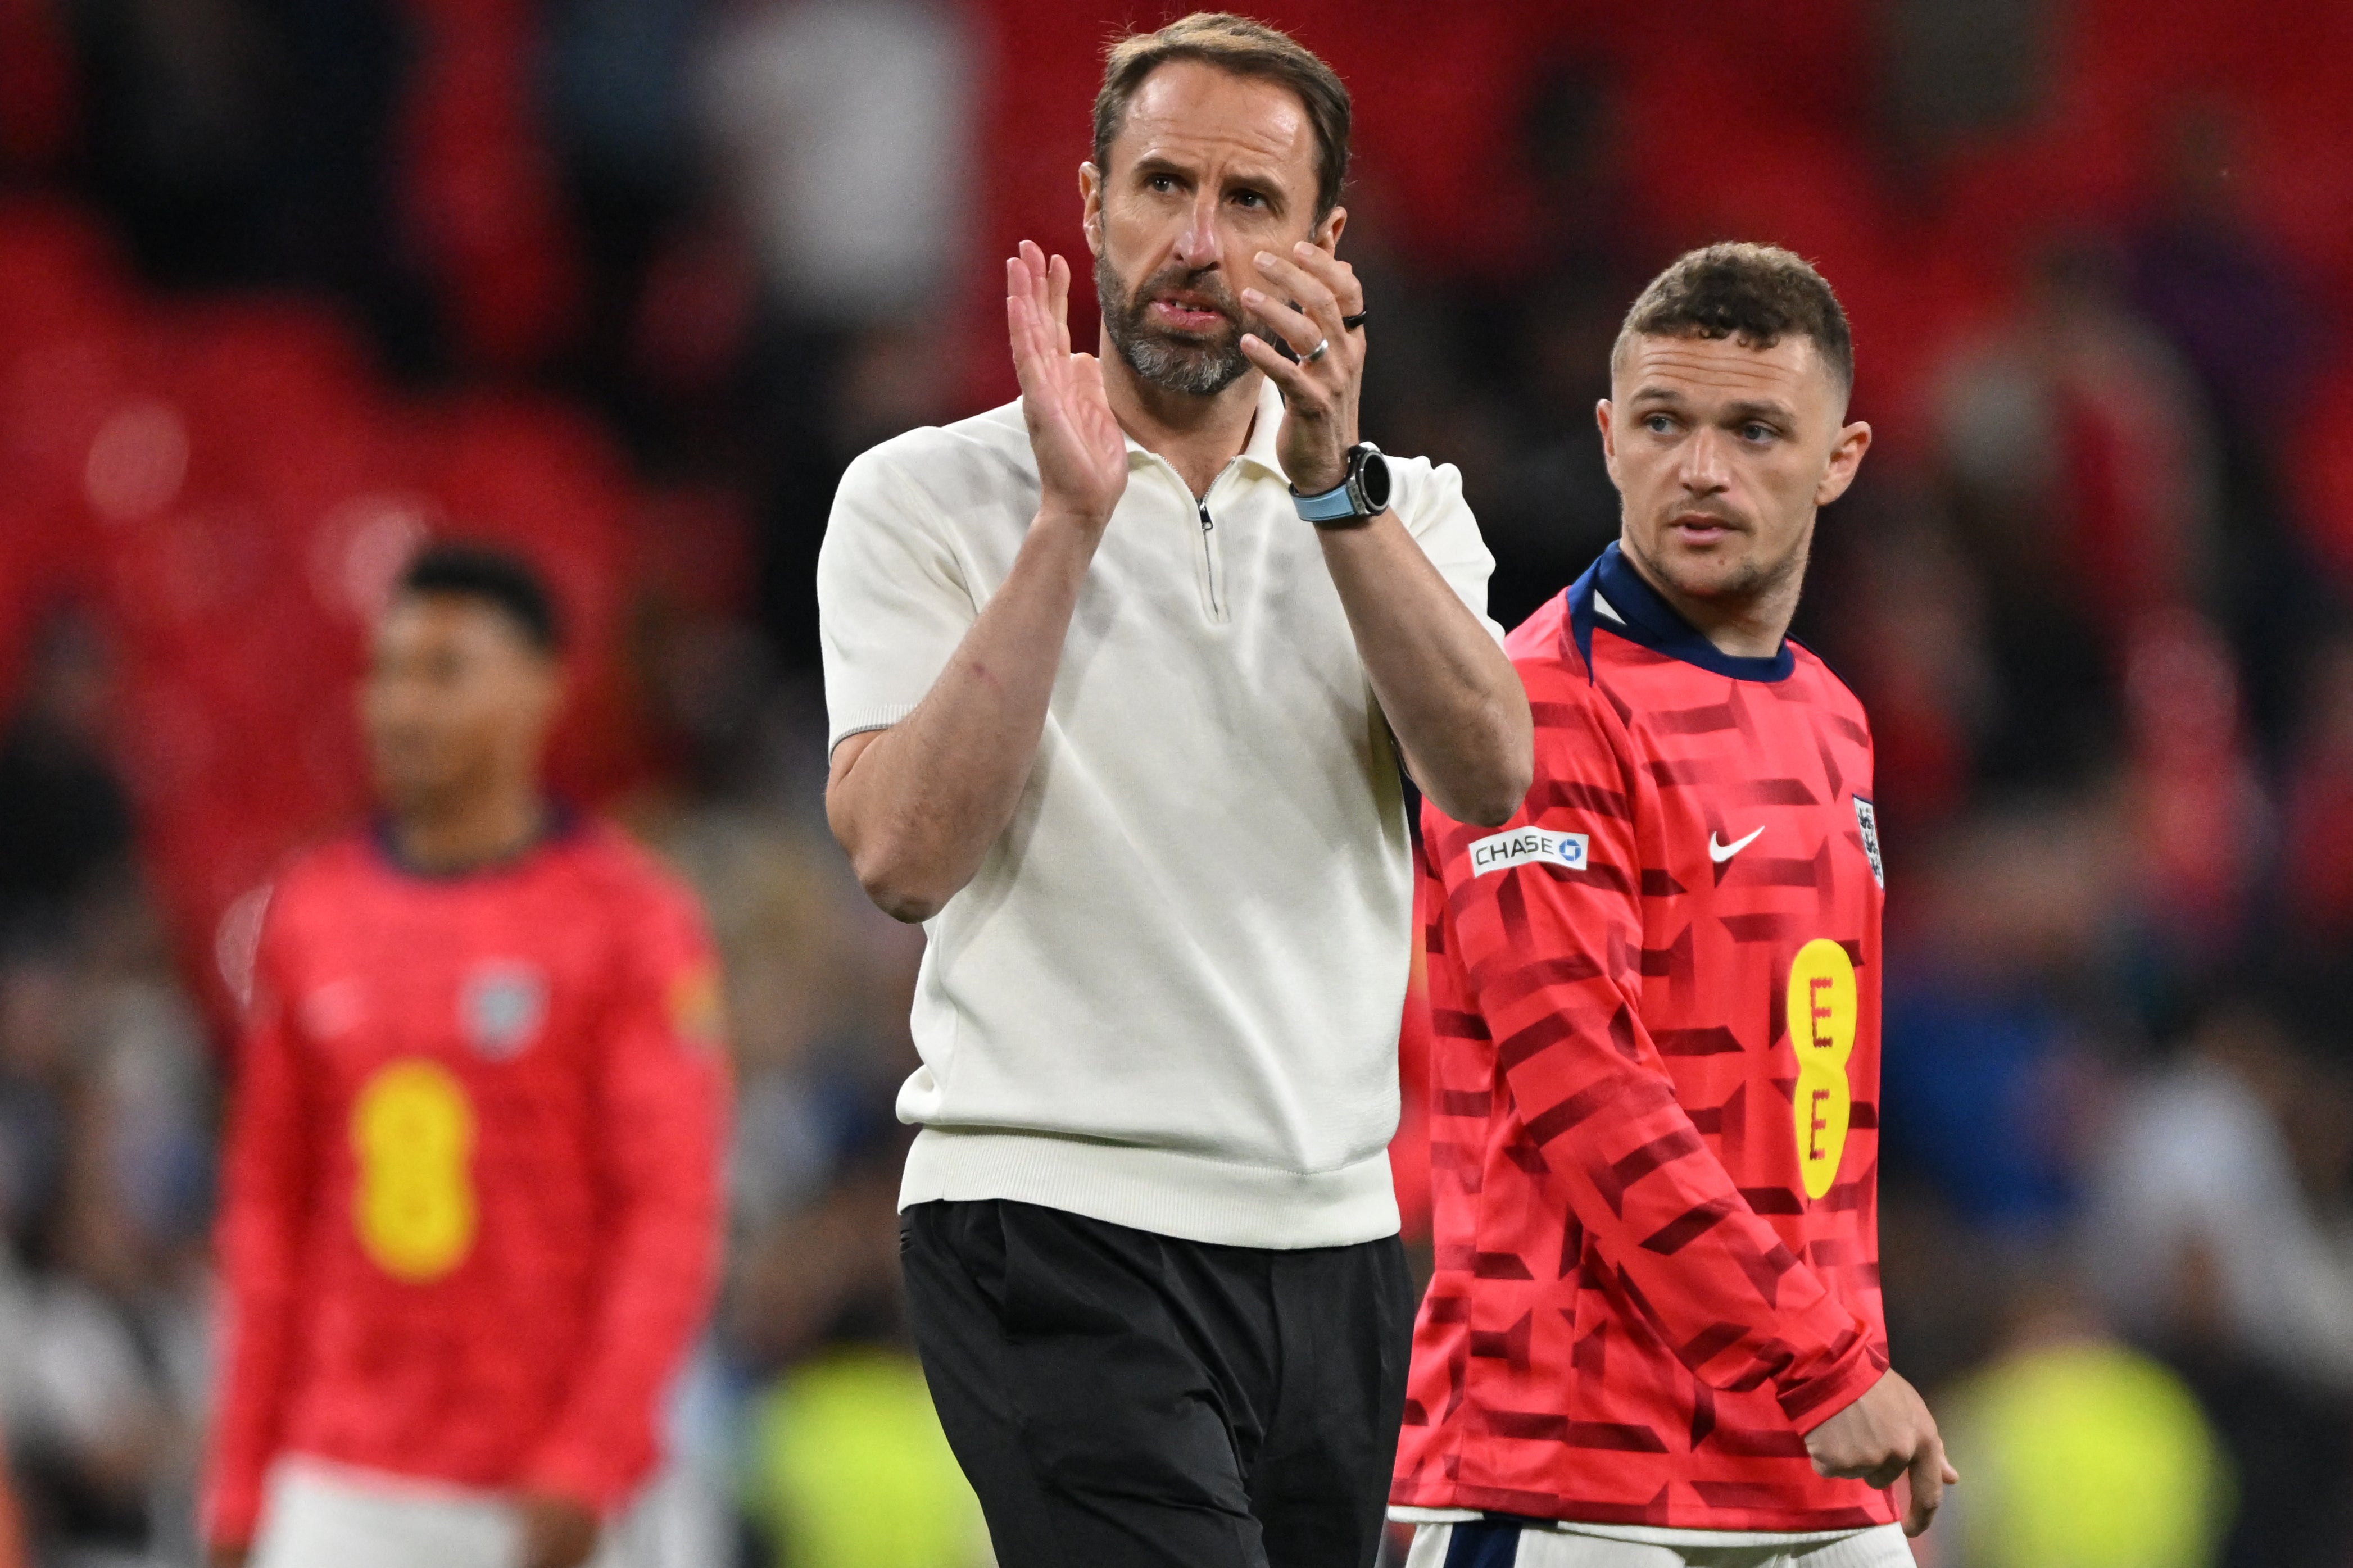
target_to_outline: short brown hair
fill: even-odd
[[[1786,333],[1811,338],[1842,393],[1851,395],[1854,375],[1852,339],[1846,315],[1830,285],[1813,267],[1789,250],[1766,244],[1727,241],[1695,249],[1677,258],[1644,289],[1629,311],[1610,356],[1615,366],[1636,335],[1734,338],[1758,348],[1770,347]]]
[[[1318,145],[1318,184],[1315,220],[1320,222],[1338,203],[1348,166],[1351,99],[1340,78],[1326,63],[1286,34],[1265,24],[1229,13],[1197,12],[1150,33],[1131,33],[1115,39],[1106,50],[1104,77],[1092,112],[1093,157],[1098,169],[1107,172],[1109,146],[1123,124],[1132,100],[1146,78],[1161,66],[1178,60],[1197,60],[1235,75],[1271,80],[1293,90],[1303,103]]]

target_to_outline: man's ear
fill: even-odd
[[[1873,438],[1873,428],[1865,422],[1857,421],[1842,426],[1831,450],[1828,466],[1815,494],[1814,504],[1818,507],[1830,504],[1844,494],[1851,485]]]
[[[1347,216],[1345,207],[1335,205],[1315,227],[1310,237],[1311,242],[1329,252],[1335,252],[1340,237],[1346,225]]]
[[[1101,171],[1090,161],[1082,161],[1078,171],[1079,186],[1082,203],[1082,232],[1092,254],[1100,258],[1104,252],[1102,213],[1103,204],[1103,181]]]
[[[1605,398],[1597,402],[1596,417],[1605,458],[1605,466],[1614,486],[1618,482],[1614,445],[1614,431],[1612,422],[1613,406],[1610,400]]]

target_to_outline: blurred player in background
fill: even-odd
[[[1872,744],[1859,701],[1814,655],[1788,640],[1819,509],[1846,490],[1872,437],[1868,425],[1845,422],[1853,367],[1845,315],[1824,280],[1796,256],[1766,246],[1718,245],[1680,258],[1635,301],[1613,353],[1600,437],[1623,506],[1620,542],[1508,641],[1537,719],[1536,776],[1525,811],[1502,831],[1460,825],[1433,803],[1425,812],[1435,1272],[1420,1316],[1392,1515],[1419,1522],[1414,1568],[1676,1568],[1676,1564],[1895,1568],[1912,1562],[1889,1486],[1909,1473],[1908,1531],[1925,1530],[1951,1473],[1930,1413],[1888,1361],[1877,1270],[1876,1185],[1883,870],[1872,797]]]
[[[1071,352],[1067,266],[1028,243],[1008,265],[1008,310],[1021,402],[876,447],[843,478],[818,577],[833,744],[828,816],[877,903],[927,928],[913,1031],[924,1062],[901,1092],[900,1117],[921,1124],[900,1192],[910,1315],[943,1422],[1008,1568],[1366,1568],[1378,1544],[1411,1305],[1386,1147],[1397,1125],[1397,1041],[1409,952],[1412,877],[1398,758],[1429,794],[1469,819],[1504,822],[1522,798],[1531,741],[1525,698],[1482,611],[1491,561],[1451,468],[1384,457],[1356,436],[1367,306],[1339,243],[1349,100],[1331,68],[1282,33],[1227,15],[1195,15],[1112,48],[1080,184],[1106,345],[1103,359]]]
[[[520,562],[477,549],[439,545],[413,563],[379,625],[360,707],[385,814],[378,826],[300,858],[278,881],[267,913],[235,1088],[219,1244],[228,1307],[203,1516],[216,1563],[280,1568],[559,1568],[581,1563],[655,1465],[664,1394],[703,1318],[716,1265],[726,1090],[715,963],[693,898],[609,825],[566,816],[543,792],[540,754],[562,694],[558,629],[547,591]]]

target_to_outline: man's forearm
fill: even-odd
[[[1508,659],[1393,514],[1383,514],[1359,528],[1322,531],[1323,551],[1377,696],[1418,786],[1447,815],[1465,823],[1497,826],[1518,810],[1533,772],[1533,728],[1525,690]]]
[[[1101,531],[1042,511],[1033,521],[1010,571],[919,706],[902,721],[870,737],[849,736],[839,746],[828,790],[828,817],[866,891],[884,911],[907,921],[926,920],[969,879],[1010,816],[1030,772],[1068,626]]]

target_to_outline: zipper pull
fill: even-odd
[[[1214,523],[1206,503],[1206,498],[1197,500],[1197,509],[1202,530],[1206,533],[1213,531]]]

